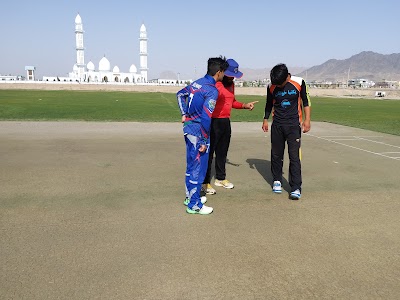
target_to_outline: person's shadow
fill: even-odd
[[[211,173],[209,174],[211,174],[210,178],[212,181],[213,177],[215,180],[215,158],[214,156],[212,163],[211,169]],[[226,165],[231,165],[235,167],[239,167],[240,165],[241,164],[234,163],[229,160],[229,158],[227,158],[226,161]]]
[[[211,167],[210,180],[210,181],[214,178],[215,180],[215,157],[214,155]],[[229,158],[226,159],[226,164],[227,164],[231,165],[235,167],[239,167],[241,165],[236,163],[230,162]],[[200,195],[202,196],[206,196],[206,194],[202,188]]]
[[[263,177],[266,182],[270,185],[272,190],[273,183],[273,179],[271,171],[271,165],[270,161],[261,159],[256,159],[250,158],[246,160],[246,161],[251,169],[256,169]],[[282,177],[282,189],[286,191],[290,192],[291,189],[289,184],[287,180],[286,179]]]
[[[238,167],[241,165],[239,164],[230,162],[230,161],[227,157],[226,162],[226,164],[232,165],[233,166]],[[214,170],[215,170],[215,166],[214,166]],[[214,164],[214,160],[215,161],[214,159],[213,164]]]

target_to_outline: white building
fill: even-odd
[[[26,78],[21,75],[0,75],[0,82],[5,81],[9,82],[12,81],[17,81],[26,80],[24,79]]]
[[[56,77],[44,76],[42,81],[55,82],[74,82],[109,83],[130,83],[139,84],[148,82],[147,51],[147,32],[144,24],[141,25],[139,38],[140,44],[140,72],[139,74],[137,68],[133,63],[129,68],[129,72],[120,72],[119,66],[114,66],[111,70],[111,65],[109,61],[105,56],[99,61],[97,71],[94,64],[91,60],[85,66],[85,54],[84,41],[83,37],[84,33],[82,20],[79,14],[75,17],[76,52],[76,62],[73,67],[72,72],[69,73],[68,77]]]
[[[348,86],[351,87],[369,88],[375,85],[375,82],[371,81],[367,79],[363,79],[361,78],[359,79],[354,79],[348,80]]]
[[[25,69],[27,73],[27,77],[26,77],[28,81],[34,81],[35,79],[35,72],[36,68],[33,66],[25,66]]]

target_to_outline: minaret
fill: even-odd
[[[79,81],[83,81],[84,79],[85,64],[84,63],[84,55],[83,36],[83,32],[84,34],[82,20],[79,14],[78,14],[75,19],[75,24],[76,44],[77,58],[76,63],[77,69],[78,67],[77,76]]]
[[[140,73],[142,78],[141,82],[148,82],[148,78],[147,74],[148,70],[147,63],[147,33],[146,28],[144,24],[142,24],[140,30],[140,36],[139,40],[140,42]]]

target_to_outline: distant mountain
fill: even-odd
[[[354,79],[359,78],[368,79],[376,82],[386,80],[400,80],[400,53],[385,55],[369,51],[364,51],[347,59],[341,60],[331,59],[320,65],[312,67],[297,74],[309,81],[347,81],[347,79]]]
[[[310,68],[302,67],[295,67],[288,65],[289,72],[293,75],[302,77],[308,81],[328,81],[337,82],[335,81],[345,82],[349,79],[367,79],[377,82],[387,80],[400,81],[400,53],[385,55],[369,51],[365,51],[343,60],[331,59],[320,65],[314,66]],[[240,67],[240,71],[244,73],[242,80],[247,81],[261,80],[270,78],[269,73],[272,67],[258,69],[244,68]],[[177,78],[177,74],[171,71],[165,71],[161,73],[160,78]],[[189,78],[191,77],[181,73],[181,78]]]
[[[292,67],[288,65],[289,72],[294,75],[296,75],[304,78],[308,81],[340,81],[345,82],[349,79],[359,79],[361,78],[371,80],[377,82],[385,80],[391,80],[400,81],[400,53],[385,55],[369,51],[365,51],[343,60],[331,59],[320,65],[309,68],[301,67]],[[269,79],[269,73],[272,67],[268,68],[260,69],[241,68],[240,70],[244,73],[243,80],[247,81]]]

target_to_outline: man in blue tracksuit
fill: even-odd
[[[216,102],[218,98],[218,91],[215,86],[215,83],[222,80],[225,71],[228,67],[225,57],[217,57],[208,59],[207,73],[204,77],[197,80],[177,93],[177,100],[182,117],[184,137],[186,145],[186,160],[187,164],[185,178],[186,192],[186,196],[184,204],[187,205],[186,211],[191,214],[211,214],[214,208],[204,205],[206,198],[200,196],[201,187],[207,171],[209,153],[208,148],[210,143],[209,138],[211,120],[211,116],[214,110]]]

